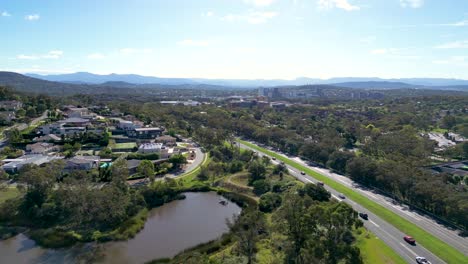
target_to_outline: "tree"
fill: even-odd
[[[297,194],[291,192],[286,194],[282,205],[273,217],[273,221],[277,229],[287,236],[290,243],[290,245],[286,250],[286,263],[305,263],[301,255],[301,251],[305,248],[307,241],[311,233],[315,233],[317,228],[314,218],[308,214],[308,208],[312,202],[309,197],[302,197]]]
[[[447,115],[443,117],[441,121],[441,126],[442,128],[451,129],[457,124],[456,118],[452,115]]]
[[[169,158],[169,162],[173,164],[174,168],[180,168],[182,165],[187,163],[186,157],[181,154],[175,154],[177,155],[173,155]]]
[[[12,143],[19,143],[23,141],[23,138],[19,130],[15,128],[13,129],[12,129],[7,132],[7,136],[8,140]]]
[[[280,195],[276,193],[265,193],[267,194],[263,194],[260,198],[259,205],[259,210],[266,213],[272,212],[273,210],[277,208],[281,205],[282,201],[281,195]]]
[[[127,190],[128,188],[126,182],[126,181],[129,177],[129,173],[127,161],[123,158],[119,158],[112,164],[111,169],[111,177],[112,175],[111,183],[117,186],[121,189],[123,190]]]
[[[144,160],[138,165],[137,169],[138,173],[143,176],[147,179],[149,179],[151,183],[154,182],[155,178],[155,175],[154,166],[152,162],[148,160]]]
[[[246,208],[241,214],[235,221],[234,223],[228,221],[228,225],[230,229],[233,234],[237,239],[237,248],[242,255],[246,256],[248,260],[247,264],[253,264],[256,251],[256,244],[260,239],[260,234],[264,231],[266,224],[265,218],[263,214],[256,210]]]
[[[356,157],[352,159],[347,163],[346,170],[350,177],[352,179],[363,184],[368,186],[373,184],[376,180],[376,172],[377,168],[375,163],[371,159],[364,157]]]
[[[38,115],[37,114],[37,113],[35,108],[33,107],[29,107],[26,112],[26,116],[32,118]]]
[[[302,191],[314,200],[322,202],[327,201],[331,198],[331,194],[321,186],[317,185],[318,184],[307,183],[303,188],[303,190]]]
[[[353,157],[354,157],[354,154],[347,152],[339,151],[335,151],[330,155],[328,160],[327,162],[327,166],[338,172],[343,173],[347,172],[346,171],[346,165],[349,160]]]
[[[258,180],[264,179],[265,177],[266,170],[265,166],[261,163],[257,161],[252,161],[250,164],[249,169],[248,169],[250,173],[250,184]]]
[[[252,183],[253,188],[253,192],[257,195],[261,195],[269,191],[271,187],[269,182],[268,181],[264,179],[259,179],[261,180],[257,180]]]
[[[274,174],[278,174],[287,172],[288,170],[285,164],[281,163],[278,164],[274,167],[273,172]]]

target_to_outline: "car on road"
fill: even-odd
[[[272,160],[276,160],[276,158],[274,157],[272,157]]]
[[[338,197],[342,199],[343,199],[347,198],[343,195],[345,194],[340,193],[339,195],[338,193]]]
[[[301,175],[305,175],[305,172],[303,171],[300,172]]]
[[[426,258],[418,256],[415,258],[417,263],[422,264],[431,264],[431,262],[429,262]]]
[[[323,188],[324,184],[324,183],[320,181],[318,182],[317,183],[318,186],[322,186]]]
[[[415,245],[416,241],[413,237],[407,235],[406,237],[405,235],[403,239],[408,243],[412,245]]]
[[[361,212],[360,211],[359,215],[362,219],[367,220],[368,220],[368,214]]]

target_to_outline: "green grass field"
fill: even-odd
[[[360,250],[364,263],[373,264],[403,264],[407,262],[392,250],[391,248],[378,238],[372,233],[366,230],[362,229],[359,231],[363,232],[357,237],[357,243],[356,243]]]
[[[111,148],[114,149],[130,149],[136,147],[136,143],[134,142],[130,142],[126,143],[117,143]]]
[[[17,188],[7,188],[4,190],[0,190],[0,204],[4,202],[9,199],[14,198],[20,195],[20,193]]]
[[[412,223],[373,201],[345,186],[331,179],[312,170],[273,152],[242,140],[237,140],[241,143],[245,145],[274,157],[299,170],[307,173],[307,174],[324,183],[337,191],[342,193],[357,203],[358,203],[397,228],[401,231],[412,236],[424,247],[448,263],[468,263],[467,257],[457,250],[441,240]]]

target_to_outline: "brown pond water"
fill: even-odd
[[[144,228],[134,238],[127,241],[103,243],[99,245],[100,263],[110,263],[114,264],[125,263],[143,263],[158,258],[171,257],[188,248],[217,238],[227,231],[226,219],[240,213],[241,209],[235,204],[230,202],[224,206],[218,203],[222,197],[212,192],[207,193],[186,193],[186,199],[171,202],[158,208],[152,209]],[[76,263],[88,258],[95,250],[95,245],[91,244],[79,245],[72,248],[56,250],[43,249],[35,244],[36,243],[21,234],[8,240],[0,241],[0,263],[12,263],[16,264],[27,263]]]

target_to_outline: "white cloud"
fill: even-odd
[[[442,25],[451,26],[460,27],[464,26],[468,26],[468,20],[461,20],[463,21],[456,22],[454,23],[444,24]]]
[[[336,8],[342,9],[348,11],[353,11],[360,10],[360,7],[356,5],[351,4],[348,0],[318,0],[318,2],[317,3],[320,9],[324,9],[326,10]]]
[[[40,15],[38,14],[31,14],[33,15],[29,15],[25,16],[25,19],[29,21],[39,20],[40,19]]]
[[[269,11],[259,12],[261,11],[250,11],[246,14],[241,15],[229,14],[225,16],[221,19],[227,21],[231,22],[240,21],[246,22],[252,24],[260,24],[265,23],[269,20],[277,16],[278,14],[277,12]]]
[[[28,60],[36,60],[40,58],[37,56],[31,55],[27,55],[21,54],[17,56],[17,59]]]
[[[207,13],[202,13],[202,17],[210,17],[214,16],[214,12],[210,11],[205,12]]]
[[[12,15],[6,11],[2,11],[4,12],[1,12],[0,16],[5,17],[9,17]]]
[[[86,57],[89,59],[102,59],[106,57],[103,54],[99,53],[93,53],[91,54],[90,54]]]
[[[271,5],[275,0],[244,0],[245,3],[260,7],[267,6]]]
[[[406,59],[404,60],[413,59],[419,59],[422,57],[420,56],[407,53],[414,49],[408,48],[381,48],[379,49],[375,49],[370,51],[370,54],[378,56],[386,56],[387,58],[400,59]]]
[[[468,65],[468,57],[464,56],[453,56],[449,58],[442,60],[435,60],[431,62],[434,64],[443,64],[460,65]]]
[[[209,45],[209,43],[208,42],[203,40],[198,40],[187,39],[180,41],[176,44],[184,46],[200,47],[204,47]]]
[[[370,53],[376,55],[386,54],[390,51],[387,49],[384,48],[380,49],[375,49],[370,51]]]
[[[48,59],[58,59],[63,56],[63,51],[59,50],[52,50],[45,54],[41,55],[27,55],[21,54],[16,57],[17,59],[28,60]]]
[[[407,7],[414,8],[419,8],[423,6],[424,4],[424,0],[400,0],[400,5],[405,8]]]
[[[119,52],[123,54],[148,54],[153,52],[153,50],[148,48],[139,49],[131,48],[124,48],[119,50]]]
[[[434,48],[441,49],[453,49],[468,48],[468,40],[463,40],[465,41],[456,41],[439,45]]]
[[[63,51],[59,50],[54,50],[47,53],[47,54],[42,56],[42,58],[54,59],[58,59],[59,58],[63,55]]]

